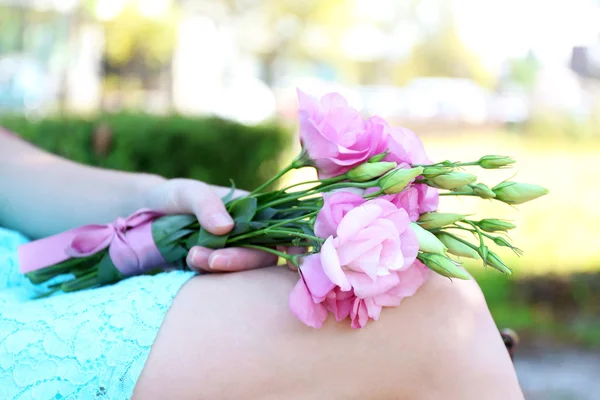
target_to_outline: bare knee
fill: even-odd
[[[450,281],[434,275],[415,296],[407,299],[397,308],[385,310],[380,320],[359,331],[350,329],[347,325],[330,321],[320,331],[305,327],[290,314],[287,304],[287,297],[296,279],[295,274],[282,270],[267,269],[237,274],[195,278],[181,290],[167,316],[136,389],[138,398],[196,399],[201,398],[228,399],[245,398],[328,399],[494,398],[511,399],[518,388],[511,364],[487,308],[482,294],[475,282]],[[484,385],[497,384],[503,379],[515,388],[512,392],[499,390],[497,397],[487,397],[477,381]]]

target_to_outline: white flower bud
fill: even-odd
[[[508,204],[521,204],[533,200],[549,193],[548,189],[542,187],[537,185],[506,181],[508,182],[503,182],[496,186],[492,189],[495,194],[497,199]]]
[[[454,224],[455,222],[463,220],[466,216],[459,214],[448,213],[428,212],[430,213],[425,213],[420,216],[417,222],[423,228],[429,230],[443,227],[449,225]]]
[[[440,175],[430,179],[428,179],[428,183],[435,187],[443,189],[452,190],[462,186],[468,185],[476,181],[477,177],[471,174],[459,172],[451,172],[446,174]]]
[[[424,229],[416,223],[411,223],[410,225],[417,237],[420,251],[428,253],[433,253],[445,255],[447,250],[443,243],[432,233]]]
[[[392,171],[388,173],[379,180],[378,186],[382,189],[383,193],[388,194],[393,194],[401,192],[405,188],[417,177],[423,173],[423,167],[415,167],[417,168],[405,169],[397,169]]]

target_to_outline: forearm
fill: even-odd
[[[41,237],[57,233],[80,225],[92,223],[106,223],[120,216],[125,216],[144,205],[145,192],[164,179],[156,176],[107,170],[80,165],[42,151],[20,140],[4,135],[0,135],[0,226],[18,230],[33,238]]]

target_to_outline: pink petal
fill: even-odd
[[[365,203],[365,201],[361,195],[344,190],[330,194],[324,195],[324,204],[320,212],[317,217],[314,230],[316,235],[324,239],[336,233],[336,230],[340,222],[347,213],[354,208]]]
[[[366,306],[363,300],[359,299],[355,299],[352,310],[350,315],[351,319],[351,327],[355,329],[363,328],[367,324],[368,320],[368,311]]]
[[[340,223],[337,230],[338,237],[342,238],[345,237],[351,237],[378,218],[382,212],[381,208],[369,202],[361,206],[355,208],[347,213],[343,220]]]
[[[400,282],[395,291],[396,295],[407,297],[414,295],[417,291],[426,281],[429,275],[429,269],[424,266],[421,262],[415,260],[415,263],[409,268],[403,271],[397,273]]]
[[[419,213],[423,214],[423,213],[436,211],[438,209],[439,201],[439,193],[438,189],[433,188],[425,184],[417,184],[415,186],[419,193],[419,198],[418,202],[419,206]]]
[[[315,302],[322,302],[325,298],[336,286],[328,278],[324,272],[321,262],[320,256],[317,254],[306,256],[303,260],[300,270],[305,283]]]
[[[324,136],[324,135],[315,124],[315,122],[304,112],[299,112],[300,135],[302,143],[312,160],[317,161],[324,158],[335,157],[337,154],[337,146],[335,142]]]
[[[352,309],[353,303],[355,297],[351,291],[347,292],[342,292],[339,289],[335,291],[330,293],[323,303],[326,309],[333,314],[338,322],[343,320],[349,316]]]
[[[290,294],[289,299],[289,306],[293,314],[302,322],[308,326],[315,328],[321,328],[327,317],[327,311],[323,305],[314,303],[310,294],[303,280],[301,278]]]
[[[366,307],[368,316],[372,319],[374,320],[378,320],[382,309],[382,307],[376,304],[375,303],[372,298],[368,298],[363,300]]]
[[[346,291],[352,290],[350,284],[341,266],[335,246],[333,237],[329,237],[325,242],[321,248],[320,256],[324,272],[331,282],[338,286],[341,290]]]
[[[376,198],[370,201],[366,204],[370,204],[378,206],[382,211],[381,210],[381,215],[385,217],[390,214],[397,212],[399,209],[398,207],[389,201],[382,198]]]
[[[339,107],[347,107],[348,105],[347,100],[343,96],[338,93],[333,92],[329,93],[322,97],[321,102],[322,105],[325,110],[328,111],[332,108]]]
[[[401,192],[393,196],[393,197],[390,201],[399,208],[404,209],[408,214],[411,221],[413,222],[417,221],[420,216],[419,209],[419,192],[414,186],[410,186]]]
[[[412,229],[406,229],[400,236],[401,247],[404,258],[404,262],[403,263],[405,267],[412,265],[416,260],[417,254],[418,256],[419,246],[417,237],[415,233]]]
[[[380,264],[379,259],[382,246],[380,243],[365,252],[362,252],[359,257],[352,259],[349,262],[341,264],[353,271],[364,273],[374,281],[377,277],[378,268]],[[347,255],[342,252],[340,252],[339,255]]]
[[[310,118],[316,121],[316,123],[321,123],[320,119],[324,113],[322,109],[321,105],[315,97],[310,96],[303,92],[299,89],[297,89],[297,92],[299,104],[299,112],[303,112],[307,113]]]
[[[349,272],[347,276],[352,285],[355,295],[359,298],[367,298],[377,296],[383,294],[396,287],[400,281],[397,274],[393,273],[387,276],[379,277],[375,280],[373,280],[364,274],[356,272]]]
[[[386,219],[393,223],[395,227],[397,232],[402,232],[408,229],[411,221],[407,213],[404,209],[396,209],[395,211],[390,213],[386,215]]]

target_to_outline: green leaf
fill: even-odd
[[[152,233],[155,243],[161,242],[167,237],[174,233],[178,232],[187,227],[196,223],[197,221],[196,217],[192,215],[170,215],[159,218],[152,222]]]
[[[195,245],[213,249],[217,249],[224,248],[226,244],[229,234],[221,236],[214,235],[210,233],[203,228],[201,228]]]
[[[165,260],[170,266],[178,266],[176,264],[185,259],[186,255],[187,257],[188,250],[182,246],[179,245],[175,245],[161,253],[162,253]]]
[[[243,221],[239,222],[236,222],[233,231],[229,234],[233,236],[240,235],[265,228],[268,226],[266,223],[262,223],[254,221],[248,222]]]
[[[256,215],[256,219],[259,220],[263,220],[265,221],[272,220],[278,212],[278,210],[272,207],[270,207],[259,211]]]
[[[194,233],[186,240],[186,242],[185,243],[188,250],[190,249],[197,244],[199,235],[199,231]],[[164,257],[164,254],[161,249],[161,254],[162,252]]]
[[[169,245],[167,244],[177,243],[181,242],[181,239],[186,236],[196,232],[198,231],[187,229],[182,229],[182,230],[174,232],[159,242],[156,242],[157,246],[161,245],[162,246]]]
[[[245,197],[239,199],[235,201],[229,211],[231,215],[235,221],[244,222],[250,222],[254,217],[257,211],[257,199],[253,197]]]
[[[231,189],[229,193],[225,196],[222,199],[223,203],[227,204],[232,199],[234,194],[235,194],[236,189],[235,182],[232,180],[230,180],[231,184]]]
[[[100,285],[105,285],[114,283],[119,281],[123,279],[123,277],[114,265],[109,255],[107,253],[96,267],[97,271],[97,280]]]
[[[285,192],[278,190],[279,191],[274,191],[266,193],[262,193],[254,197],[257,199],[259,205],[262,205],[270,202],[276,199],[281,195],[284,194],[285,196]]]

